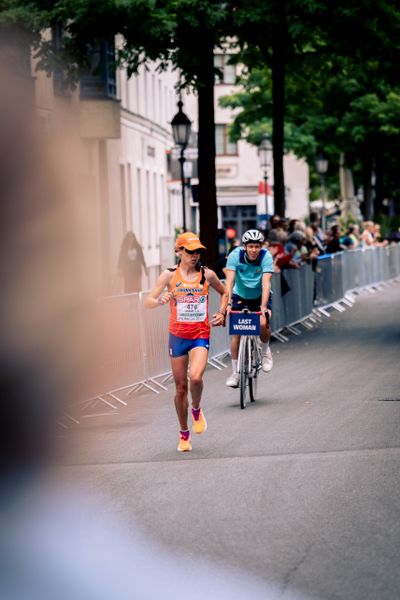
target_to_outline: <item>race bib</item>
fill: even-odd
[[[202,322],[206,320],[207,314],[207,307],[206,296],[181,296],[177,298],[177,322]]]

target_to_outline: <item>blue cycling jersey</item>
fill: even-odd
[[[267,249],[262,248],[256,261],[253,262],[249,261],[244,248],[239,246],[229,254],[226,267],[227,270],[236,271],[233,293],[247,299],[255,299],[261,296],[262,290],[262,277],[263,273],[274,273],[273,259],[271,254]]]

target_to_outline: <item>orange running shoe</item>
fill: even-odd
[[[180,435],[179,442],[177,450],[180,452],[190,452],[192,449],[189,431],[185,432],[180,431]]]
[[[205,432],[207,428],[207,423],[203,413],[202,409],[192,409],[193,431],[197,434],[201,434]]]

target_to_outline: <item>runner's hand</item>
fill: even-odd
[[[160,305],[164,305],[171,301],[172,296],[173,298],[173,293],[172,291],[168,291],[166,292],[158,298],[158,302]]]
[[[212,316],[211,325],[214,326],[223,326],[225,323],[225,315],[219,312],[217,312]]]

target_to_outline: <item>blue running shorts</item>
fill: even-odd
[[[205,347],[208,351],[209,347],[209,338],[202,338],[192,339],[182,338],[169,333],[169,353],[170,357],[180,357],[185,355],[189,353],[193,348],[200,347]]]

